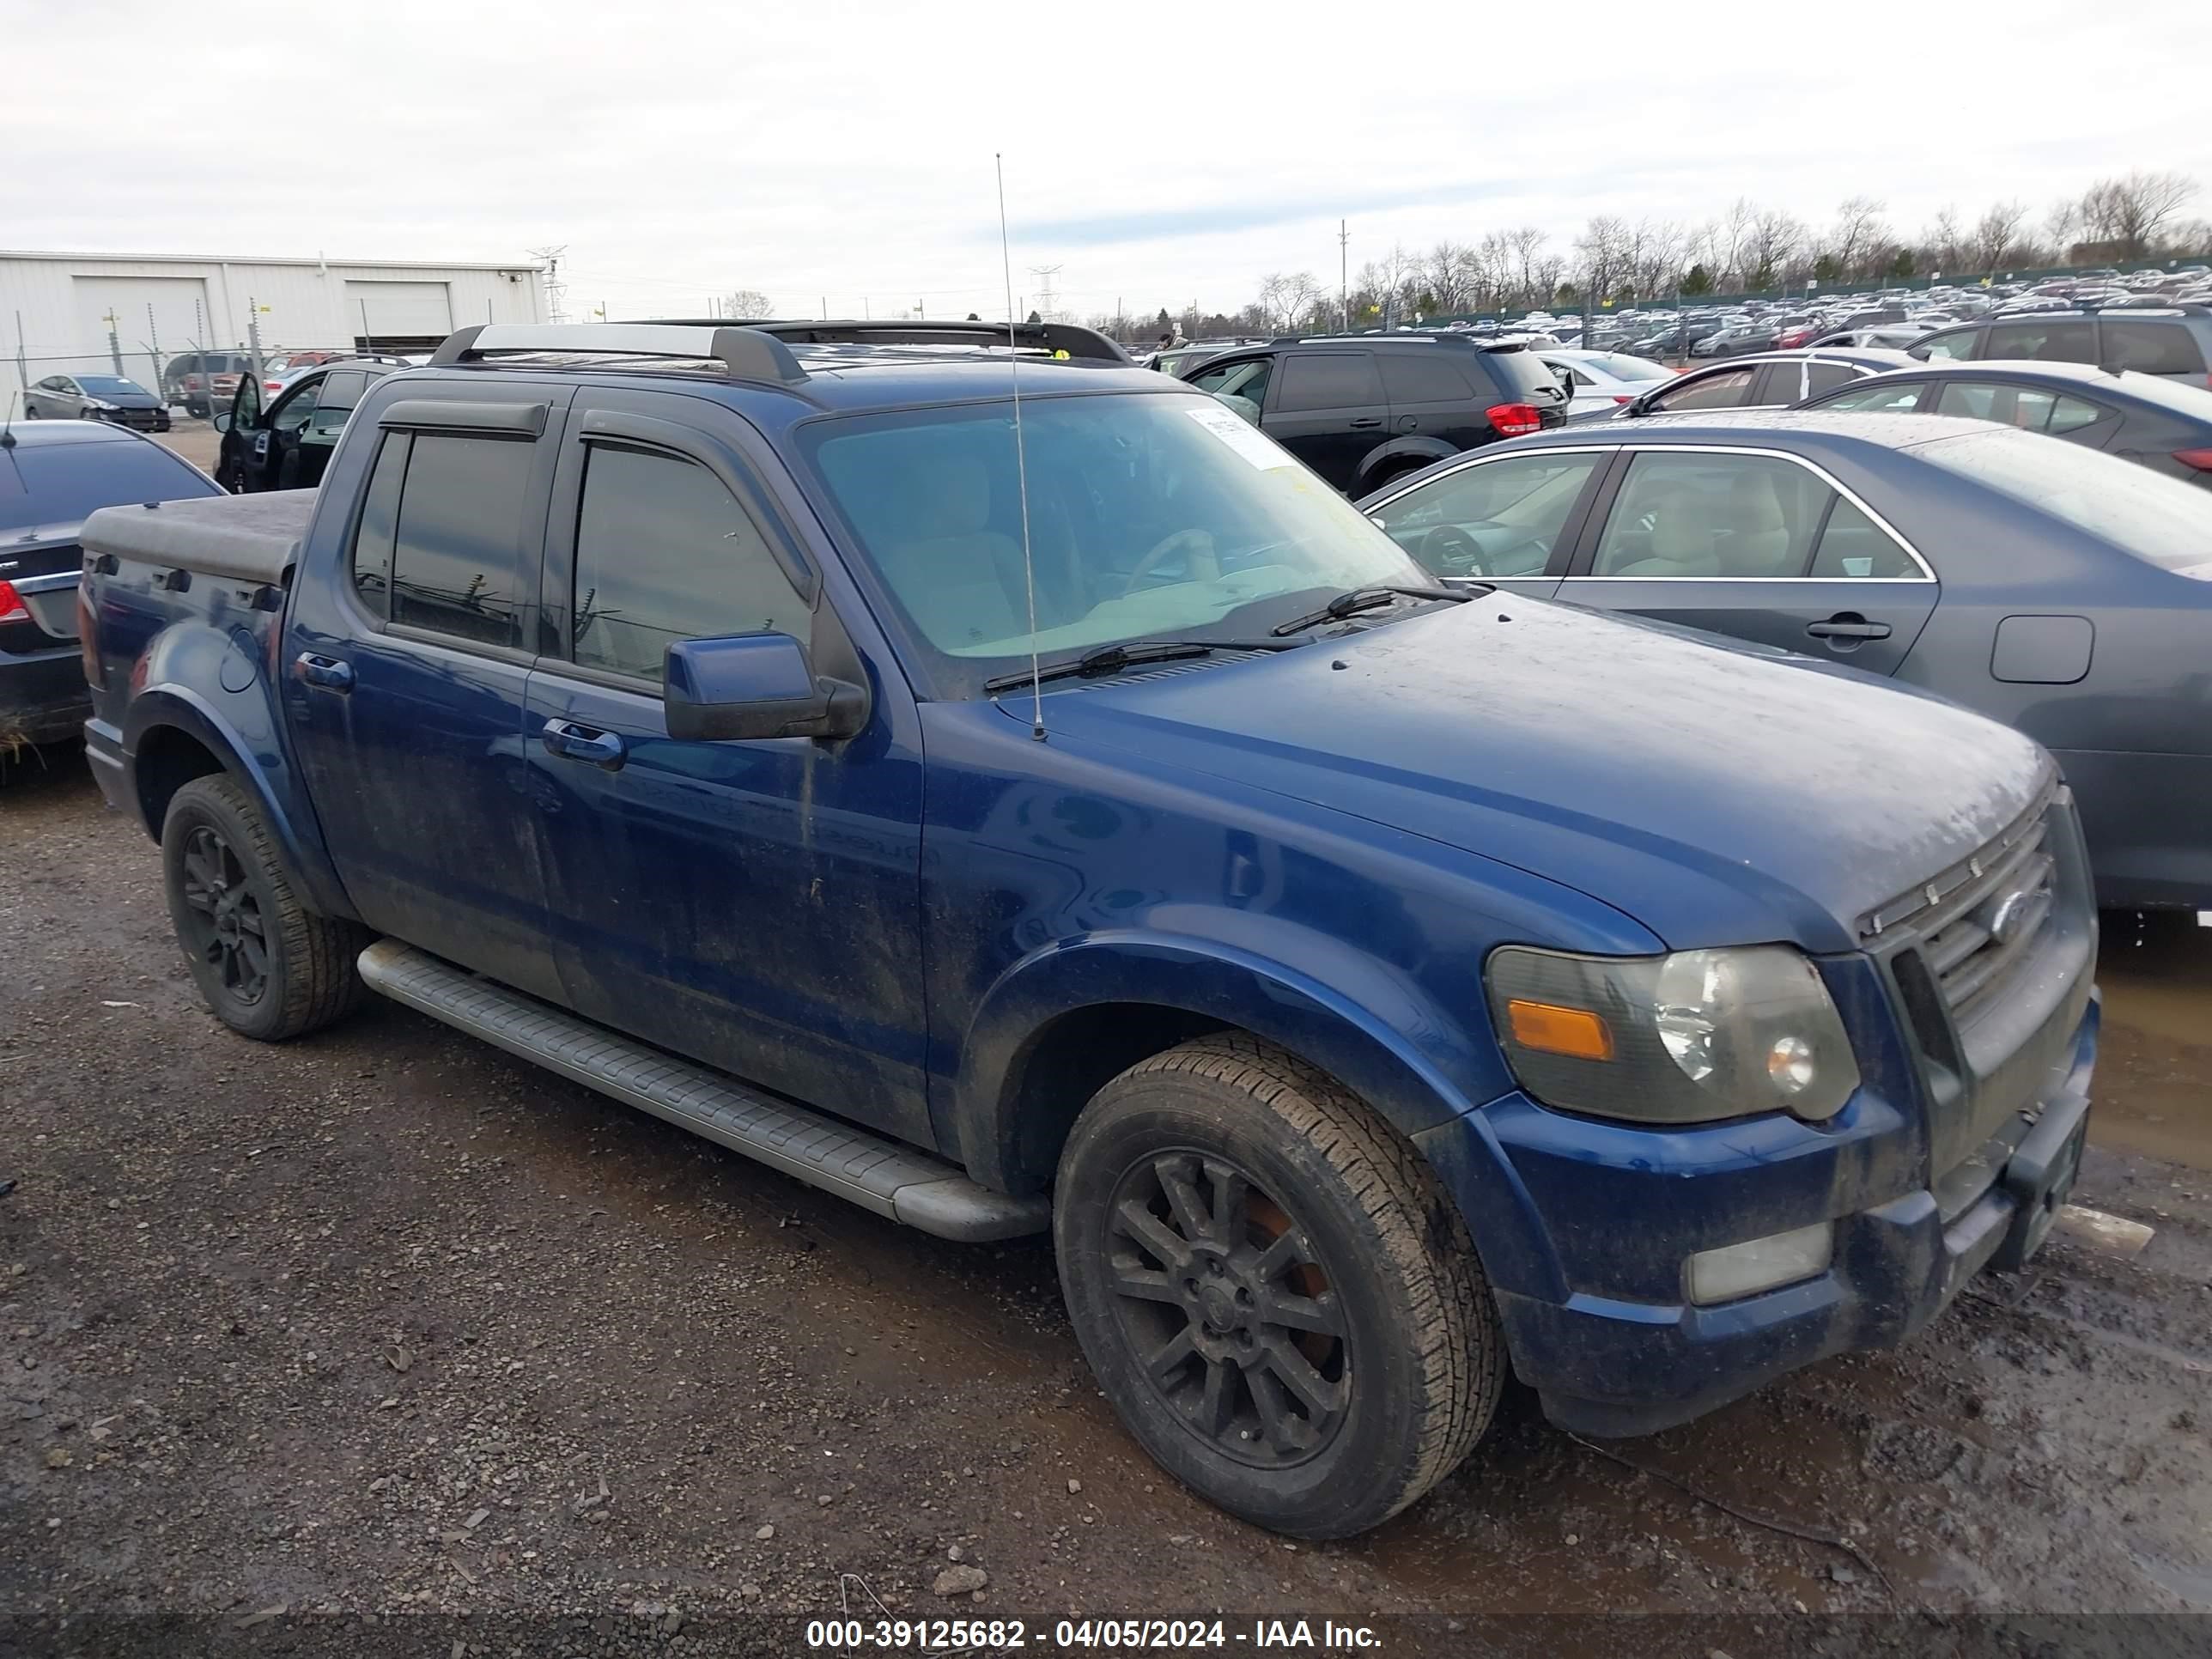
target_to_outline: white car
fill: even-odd
[[[1538,355],[1571,395],[1569,421],[1606,417],[1650,388],[1653,382],[1674,378],[1675,372],[1661,363],[1622,353],[1559,348],[1540,349]]]

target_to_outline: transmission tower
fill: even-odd
[[[1055,318],[1056,297],[1054,289],[1054,278],[1063,267],[1059,265],[1046,267],[1030,267],[1030,271],[1039,282],[1036,308],[1039,316],[1048,322]]]
[[[567,321],[563,303],[565,287],[558,276],[558,261],[566,252],[566,244],[527,250],[545,263],[544,289],[550,322],[560,325]]]

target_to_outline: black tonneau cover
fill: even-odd
[[[179,568],[254,584],[282,584],[287,580],[309,522],[316,491],[302,489],[100,508],[85,520],[79,539],[88,556],[106,555],[163,568]]]

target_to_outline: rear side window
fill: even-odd
[[[1597,550],[1592,574],[1644,579],[1735,579],[1802,576],[1836,493],[1808,469],[1782,459],[1688,450],[1649,451],[1634,454]]]
[[[1492,380],[1510,401],[1528,401],[1532,394],[1543,393],[1547,401],[1557,402],[1560,382],[1537,354],[1522,349],[1484,351],[1481,356]]]
[[[2206,373],[2206,356],[2188,326],[2181,322],[2124,321],[2107,319],[2102,322],[2102,363],[2115,369],[2132,369],[2148,374],[2201,375]]]
[[[1816,362],[1809,365],[1806,374],[1806,396],[1814,396],[1845,386],[1861,377],[1856,370],[1847,365]]]
[[[1466,403],[1473,398],[1473,390],[1458,367],[1431,351],[1388,351],[1380,355],[1382,380],[1389,401],[1395,404]]]
[[[1915,412],[1929,386],[1924,381],[1903,385],[1877,384],[1830,398],[1820,405],[1822,410],[1854,412]]]
[[[2087,320],[2029,321],[1991,325],[1984,357],[1993,360],[2051,360],[2073,362],[2094,362],[2095,347],[2093,326]]]
[[[1283,411],[1377,406],[1387,402],[1370,352],[1312,352],[1290,354],[1284,362],[1282,387],[1276,408]]]
[[[1811,574],[1814,579],[1837,580],[1913,578],[1921,575],[1903,549],[1864,512],[1849,500],[1837,496],[1817,544]]]
[[[1650,407],[1661,412],[1699,409],[1739,407],[1746,401],[1757,370],[1750,367],[1709,374],[1657,398]]]
[[[2040,388],[1996,382],[1957,382],[1946,386],[1938,404],[1937,413],[1996,422],[2027,430],[2062,434],[2094,424],[2106,412],[2098,405]]]
[[[804,634],[807,607],[750,518],[721,481],[704,467],[678,458],[597,444],[588,458],[577,527],[572,646],[575,662],[639,678],[661,679],[665,647],[677,640],[762,632]]]
[[[322,383],[320,405],[324,409],[351,409],[356,405],[368,382],[368,377],[362,370],[335,371],[325,376]]]
[[[528,506],[535,447],[529,441],[416,434],[410,443],[392,537],[390,620],[489,646],[515,647],[522,641],[516,542]]]

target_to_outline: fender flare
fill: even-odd
[[[1312,1063],[1346,1085],[1408,1137],[1450,1121],[1514,1086],[1480,1026],[1452,1018],[1385,962],[1340,951],[1326,963],[1327,980],[1257,951],[1195,937],[1134,932],[1088,936],[1046,947],[1016,963],[985,994],[969,1023],[952,1092],[952,1129],[959,1155],[976,1180],[1009,1190],[1034,1186],[1051,1173],[1027,1167],[1022,1156],[1024,1086],[1030,1061],[1056,1021],[1089,1008],[1111,1005],[1145,1006],[1249,1031]]]
[[[289,872],[306,890],[302,896],[317,912],[349,920],[359,918],[337,882],[316,831],[311,842],[302,837],[299,823],[285,805],[289,766],[280,750],[258,756],[252,741],[200,692],[174,681],[149,685],[131,698],[122,726],[122,746],[133,797],[143,818],[147,812],[137,790],[137,758],[149,734],[164,728],[184,732],[212,754],[228,775],[252,795],[276,838]],[[161,826],[149,822],[149,831],[158,842]]]
[[[1380,473],[1415,470],[1464,453],[1439,438],[1414,434],[1394,438],[1370,452],[1361,461],[1351,495],[1356,499],[1382,487],[1377,481]]]

